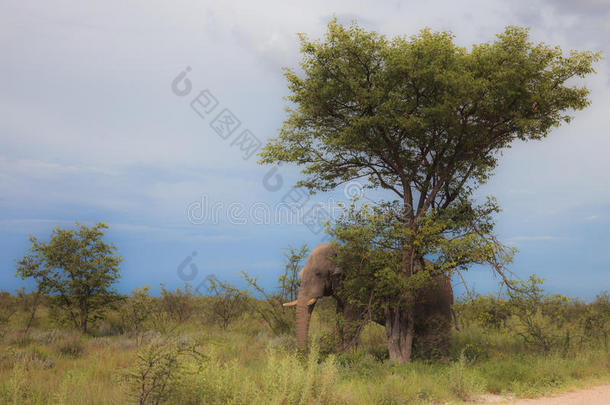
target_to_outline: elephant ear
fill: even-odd
[[[298,277],[299,275],[299,279],[302,279],[303,273],[305,269],[305,267],[303,267],[303,269],[299,272]]]
[[[337,247],[333,245],[332,252],[329,259],[330,259],[331,264],[330,275],[333,276],[339,276],[342,272],[340,267],[335,264],[335,262],[338,256]]]
[[[342,272],[340,268],[333,263],[331,268],[330,271],[330,276],[331,284],[333,291],[337,291],[339,286]]]

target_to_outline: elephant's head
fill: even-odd
[[[285,303],[284,306],[296,306],[296,327],[297,345],[303,347],[307,338],[310,318],[317,299],[324,296],[328,296],[333,294],[333,285],[340,271],[332,261],[332,257],[337,253],[331,243],[325,243],[315,247],[309,256],[307,261],[303,269],[299,275],[301,280],[297,300],[289,303]]]

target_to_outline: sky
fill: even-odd
[[[314,207],[331,207],[355,194],[373,200],[387,196],[383,193],[363,189],[358,182],[307,198],[294,185],[300,176],[297,166],[260,166],[250,153],[267,139],[276,136],[285,116],[287,89],[282,67],[297,69],[300,58],[297,33],[305,33],[312,39],[320,38],[334,15],[343,23],[354,22],[388,36],[416,34],[421,28],[452,31],[461,47],[494,40],[507,24],[530,27],[531,40],[572,49],[610,52],[610,4],[605,0],[491,1],[307,1],[127,1],[123,0],[38,2],[5,0],[0,5],[0,289],[13,290],[33,283],[15,278],[15,259],[23,257],[29,247],[28,234],[46,240],[54,227],[72,227],[76,221],[90,225],[103,220],[109,225],[105,240],[114,243],[123,259],[118,290],[124,293],[147,284],[157,293],[162,282],[168,289],[183,286],[185,281],[198,288],[209,274],[242,285],[240,269],[258,278],[265,287],[272,288],[283,267],[286,248],[306,243],[311,247],[327,239],[311,217]],[[588,300],[610,286],[610,175],[609,145],[610,71],[607,58],[594,65],[598,74],[573,82],[590,88],[591,107],[571,114],[574,121],[555,130],[543,141],[520,143],[505,151],[491,180],[478,191],[478,196],[495,195],[503,211],[495,217],[500,241],[519,249],[510,270],[523,279],[534,273],[545,279],[546,290]],[[496,292],[497,284],[488,267],[478,266],[464,274],[470,288],[480,292]],[[280,203],[293,201],[301,208],[289,216]],[[458,295],[465,290],[456,280],[454,287]]]

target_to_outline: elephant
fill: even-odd
[[[287,307],[296,307],[296,338],[298,347],[304,348],[308,333],[310,318],[316,302],[320,297],[333,296],[337,302],[337,312],[342,313],[344,318],[347,322],[362,321],[364,314],[353,305],[344,302],[337,293],[341,280],[341,269],[332,261],[336,254],[336,246],[331,243],[322,243],[313,249],[299,275],[301,282],[298,294],[297,300],[282,304]],[[414,346],[440,353],[448,351],[448,338],[452,313],[453,293],[450,280],[446,275],[436,277],[434,285],[420,296],[415,307],[416,316]],[[372,321],[385,326],[385,314],[372,314]],[[347,341],[342,335],[343,349],[349,348],[349,342],[356,340],[354,331]]]

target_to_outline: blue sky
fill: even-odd
[[[277,223],[264,221],[256,213],[279,204],[299,177],[297,168],[281,166],[282,185],[275,190],[262,182],[271,168],[256,165],[256,156],[245,160],[234,138],[246,128],[261,141],[276,135],[286,114],[284,97],[287,93],[281,67],[297,67],[299,57],[297,31],[319,38],[333,14],[346,23],[354,19],[365,27],[389,35],[410,35],[425,27],[452,31],[461,46],[490,41],[508,24],[530,26],[532,39],[569,48],[609,52],[610,8],[601,1],[474,1],[343,2],[322,1],[302,2],[114,1],[100,2],[65,1],[49,2],[5,1],[0,4],[0,226],[0,289],[13,289],[28,283],[14,278],[15,260],[27,251],[29,233],[44,239],[53,227],[104,221],[110,225],[107,235],[124,258],[119,290],[125,292],[148,283],[156,292],[160,282],[172,288],[183,285],[177,268],[187,261],[198,270],[191,283],[197,286],[209,273],[239,283],[239,269],[259,277],[264,285],[272,287],[283,265],[283,247],[320,243],[322,235],[313,233],[299,217]],[[596,64],[597,74],[583,81],[591,90],[592,106],[574,115],[573,123],[554,130],[546,140],[517,145],[505,152],[492,180],[478,191],[480,196],[495,194],[504,211],[497,216],[497,231],[504,242],[520,249],[511,270],[524,279],[533,272],[547,279],[548,290],[589,299],[610,285],[610,238],[607,232],[610,216],[610,164],[608,157],[610,92],[608,60]],[[227,107],[242,124],[226,141],[210,127],[215,116]],[[476,268],[465,274],[470,285],[480,292],[496,290],[496,283],[487,268]],[[189,104],[205,89],[219,103],[211,113],[198,116]],[[333,205],[359,188],[355,183],[350,188],[313,196],[304,210],[316,202]],[[170,84],[188,65],[192,90],[187,96],[176,96]],[[215,221],[202,221],[196,211],[203,203],[223,208]],[[367,191],[365,197],[377,199],[384,194]]]

